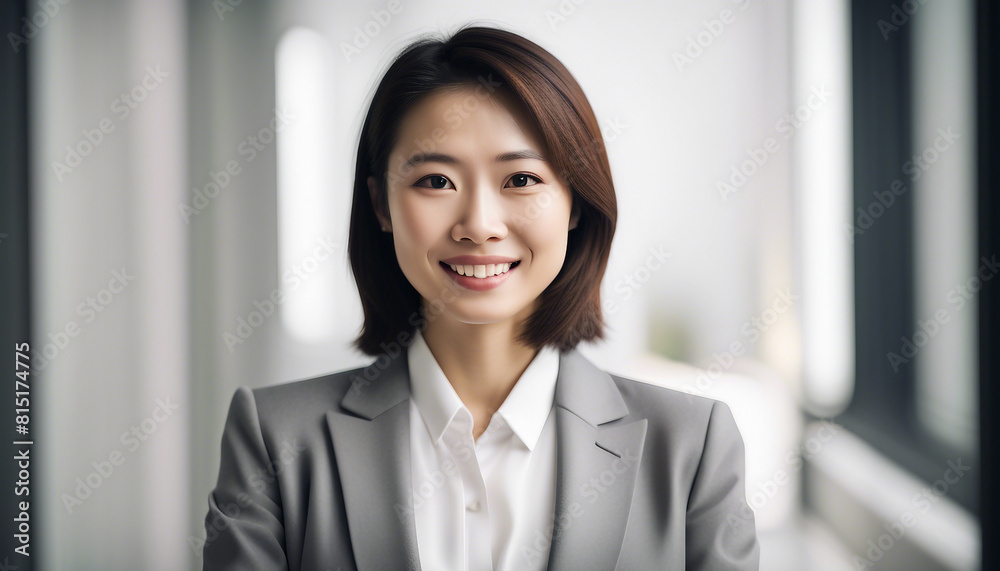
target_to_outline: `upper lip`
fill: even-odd
[[[492,255],[487,256],[461,255],[442,260],[445,263],[451,265],[484,265],[510,263],[518,261],[518,259],[505,256]]]

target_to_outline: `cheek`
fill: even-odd
[[[545,205],[534,209],[536,216],[529,216],[531,222],[521,227],[521,234],[526,243],[539,256],[544,255],[548,258],[556,257],[561,258],[565,253],[565,249],[568,239],[568,232],[571,204],[569,196],[558,196],[550,200],[540,200],[535,203]]]
[[[393,222],[393,231],[397,247],[408,249],[427,247],[439,240],[442,232],[446,230],[444,223],[444,218],[431,203],[433,201],[419,200],[412,197],[410,199],[402,198],[398,200],[391,206],[390,211]]]

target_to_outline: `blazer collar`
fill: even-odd
[[[554,527],[541,533],[553,537],[548,557],[548,569],[559,571],[583,568],[614,568],[621,549],[648,423],[646,418],[617,422],[630,412],[614,380],[575,349],[561,354],[555,394],[557,445],[557,473]],[[409,374],[405,347],[395,357],[381,356],[372,364],[351,374],[351,385],[339,404],[345,412],[331,410],[326,415],[343,492],[354,555],[359,568],[400,568],[420,569],[413,512],[410,466],[409,402],[410,398]]]
[[[490,433],[497,429],[496,436],[500,436],[509,432],[530,451],[534,449],[553,408],[559,367],[559,351],[547,345],[536,353],[489,422]],[[460,410],[467,408],[441,368],[439,363],[427,344],[421,332],[417,331],[407,350],[411,398],[422,418],[424,427],[436,446]]]

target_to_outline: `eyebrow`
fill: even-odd
[[[403,168],[429,162],[436,162],[452,164],[459,164],[460,162],[457,158],[447,155],[439,153],[417,153],[408,159],[403,165]],[[523,150],[503,153],[495,157],[494,161],[495,163],[526,159],[530,159],[546,161],[544,157],[535,151],[528,149]]]

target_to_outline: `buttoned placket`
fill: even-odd
[[[492,548],[492,531],[490,521],[490,511],[486,487],[481,465],[485,463],[486,457],[494,452],[495,448],[492,436],[501,428],[502,419],[496,416],[491,420],[491,426],[480,437],[479,443],[475,441],[472,434],[473,420],[470,412],[463,407],[457,414],[455,419],[449,426],[445,433],[445,439],[459,472],[463,484],[465,512],[465,541],[467,570],[472,571],[492,571],[494,567]]]

